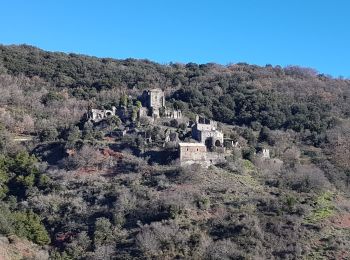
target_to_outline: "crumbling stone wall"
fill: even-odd
[[[87,115],[88,119],[89,120],[96,123],[101,121],[109,117],[116,115],[116,108],[114,107],[112,107],[112,110],[107,110],[91,109],[89,110]]]
[[[223,146],[223,133],[217,130],[213,130],[215,131],[200,131],[200,140],[201,142],[213,147],[219,147]]]
[[[262,158],[264,158],[269,159],[270,157],[270,150],[265,148],[262,150]]]
[[[206,154],[206,164],[209,165],[207,166],[212,165],[225,162],[226,161],[225,156],[225,154],[223,153],[215,152],[211,152]]]
[[[197,116],[195,125],[192,128],[192,137],[200,142],[205,144],[209,147],[219,147],[223,146],[224,137],[222,132],[218,130],[217,129],[217,122],[212,120],[209,120],[202,117]]]
[[[182,112],[181,110],[177,110],[165,109],[164,116],[164,117],[169,118],[178,119],[182,118]]]

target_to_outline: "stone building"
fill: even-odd
[[[199,164],[203,167],[208,167],[215,164],[225,162],[225,153],[207,152],[207,147],[202,143],[179,143],[179,155],[180,165],[183,166],[195,164]]]
[[[147,91],[147,98],[146,103],[147,101],[147,107],[152,108],[160,108],[165,107],[165,97],[164,92],[160,89],[153,89]]]
[[[202,164],[206,161],[206,157],[207,149],[205,145],[201,143],[179,143],[179,154],[180,164],[181,166],[194,164],[195,163]]]
[[[148,90],[143,93],[144,107],[139,110],[139,116],[151,116],[154,118],[158,118],[160,117],[176,119],[182,118],[182,111],[180,110],[175,110],[167,108],[165,104],[165,96],[164,92],[160,89],[156,89]]]
[[[208,147],[221,147],[223,146],[224,136],[222,132],[218,130],[217,129],[217,122],[212,120],[197,116],[196,119],[196,123],[193,125],[192,130],[192,137],[200,142],[204,144]]]
[[[145,98],[145,103],[146,107],[150,109],[150,114],[154,117],[160,117],[160,113],[161,109],[165,109],[165,97],[164,92],[160,89],[154,89],[146,91],[145,92],[144,94]]]
[[[116,115],[116,106],[115,108],[113,105],[112,110],[109,110],[89,109],[87,115],[87,119],[91,121],[92,122],[97,123],[109,117]]]

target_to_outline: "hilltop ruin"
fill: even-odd
[[[134,124],[127,127],[123,126],[124,130],[116,130],[119,136],[125,136],[135,134],[141,138],[146,146],[151,144],[159,149],[166,149],[171,147],[177,150],[177,157],[181,166],[195,164],[199,164],[206,167],[220,163],[225,162],[225,156],[230,155],[232,149],[239,149],[240,146],[238,142],[228,138],[224,139],[224,134],[218,127],[218,123],[202,116],[196,115],[195,119],[192,123],[183,115],[181,110],[170,109],[166,107],[165,93],[160,89],[152,89],[144,91],[137,101],[132,101],[133,103],[138,102],[143,105],[137,107],[137,119],[148,118],[152,125],[160,128],[163,132],[162,140],[158,140],[154,144],[150,133]],[[86,119],[94,123],[98,123],[111,117],[116,116],[124,120],[134,121],[128,117],[127,108],[125,105],[120,105],[119,108],[113,106],[111,110],[102,110],[89,108]],[[179,138],[179,133],[174,128],[164,123],[168,120],[181,119],[184,123],[185,121],[182,136],[187,136],[187,139]],[[269,158],[269,153],[268,149],[263,149],[262,158]]]

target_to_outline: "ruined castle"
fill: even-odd
[[[144,92],[141,98],[143,101],[143,106],[139,109],[137,113],[138,117],[151,117],[152,119],[163,118],[167,118],[178,119],[182,118],[182,111],[173,109],[167,108],[165,104],[165,96],[164,92],[160,89],[156,88],[157,89],[153,89],[145,91]],[[113,105],[112,110],[108,110],[104,109],[102,110],[89,108],[87,115],[87,120],[92,121],[90,122],[97,123],[115,115],[121,118],[125,118],[125,108],[117,109]]]
[[[164,148],[166,143],[168,148],[170,143],[172,143],[173,147],[178,147],[178,153],[180,165],[189,165],[197,163],[205,167],[225,161],[224,135],[218,128],[217,122],[197,115],[194,124],[190,126],[192,139],[198,142],[181,142],[178,137],[178,133],[172,133],[170,129],[166,129],[166,137],[163,146]],[[154,123],[157,118],[179,119],[183,118],[182,111],[166,108],[165,95],[161,89],[152,89],[150,90],[144,91],[140,99],[142,100],[142,107],[139,108],[137,114],[138,118],[145,117],[151,118]],[[107,110],[89,109],[87,116],[87,120],[96,123],[116,115],[123,119],[124,117],[125,107],[121,106],[120,108],[112,107],[112,110]]]

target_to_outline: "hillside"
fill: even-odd
[[[263,67],[241,63],[224,66],[217,64],[173,64],[162,65],[146,60],[119,60],[45,51],[27,45],[15,46],[0,46],[0,209],[3,213],[0,217],[0,234],[9,237],[18,237],[32,241],[25,246],[38,251],[43,259],[49,255],[53,259],[315,259],[350,259],[350,144],[350,81],[319,74],[313,69],[292,66],[284,67],[267,65]],[[196,144],[202,141],[192,133],[199,124],[198,117],[211,123],[220,142],[216,145],[205,142],[207,158],[211,158],[209,168],[200,162],[184,165],[179,158],[179,142]],[[156,99],[165,95],[157,115],[145,98],[145,94],[157,90]],[[220,152],[220,162],[213,159]]]

